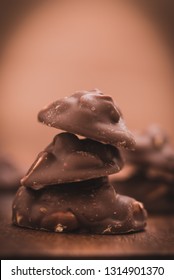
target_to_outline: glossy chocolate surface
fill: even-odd
[[[56,135],[52,143],[42,152],[38,156],[26,175],[21,181],[22,185],[30,187],[34,189],[38,189],[42,188],[47,185],[58,184],[63,183],[80,181],[100,177],[106,176],[110,174],[118,172],[122,168],[123,164],[120,154],[117,148],[107,144],[103,144],[93,140],[89,139],[79,139],[76,135],[69,133],[62,133],[57,135]]]
[[[49,186],[41,190],[37,191],[27,188],[23,186],[19,188],[13,203],[13,223],[19,226],[43,230],[52,231],[59,233],[64,232],[71,232],[75,231],[80,232],[86,232],[98,234],[115,234],[131,232],[143,230],[146,224],[146,212],[144,209],[142,204],[131,198],[124,196],[118,195],[108,181],[107,177],[102,177],[104,178],[90,180],[81,182],[61,185]]]
[[[38,120],[43,123],[49,126],[57,128],[95,140],[103,143],[110,144],[116,147],[122,148],[133,149],[135,144],[134,139],[132,135],[126,127],[121,113],[118,107],[114,103],[111,97],[104,94],[98,90],[94,90],[90,91],[85,91],[77,92],[70,96],[56,101],[51,104],[39,112],[38,116]]]
[[[42,152],[38,156],[26,175],[21,181],[22,187],[20,187],[16,195],[13,205],[13,223],[18,226],[49,231],[59,232],[85,232],[95,234],[115,234],[139,231],[144,229],[146,225],[146,211],[141,203],[129,197],[118,195],[108,181],[108,175],[115,173],[121,170],[123,163],[120,153],[117,148],[122,148],[133,149],[135,143],[132,135],[127,129],[125,125],[120,111],[113,102],[112,97],[103,95],[99,90],[94,90],[89,92],[85,91],[76,93],[53,103],[39,113],[38,117],[39,121],[53,127],[67,131],[67,132],[56,135],[52,143]],[[79,139],[75,134],[88,137],[84,139]]]

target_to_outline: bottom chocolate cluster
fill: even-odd
[[[117,194],[112,186],[109,182],[107,177],[103,177],[101,178],[88,180],[80,182],[71,183],[48,186],[42,189],[36,191],[27,187],[21,186],[17,193],[13,203],[13,223],[19,226],[49,231],[60,232],[85,232],[97,234],[118,234],[143,230],[146,224],[146,211],[141,203],[132,198]]]

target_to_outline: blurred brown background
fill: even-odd
[[[107,94],[112,96],[122,110],[127,126],[132,130],[142,130],[152,123],[157,123],[166,129],[174,145],[174,114],[173,49],[174,36],[173,32],[174,14],[173,1],[164,0],[160,1],[141,0],[137,1],[113,0],[69,0],[45,1],[37,0],[13,1],[6,0],[0,1],[1,7],[1,36],[0,95],[0,125],[1,129],[0,150],[9,154],[24,168],[28,168],[38,153],[51,141],[53,136],[59,132],[55,129],[47,127],[37,122],[37,113],[42,107],[59,98],[70,94],[77,90],[98,88]]]

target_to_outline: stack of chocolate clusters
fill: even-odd
[[[123,166],[123,162],[118,149],[120,148],[133,149],[135,144],[132,135],[127,129],[125,125],[120,111],[113,102],[112,98],[104,95],[98,90],[78,92],[69,97],[66,97],[53,103],[41,111],[38,116],[39,121],[49,126],[68,131],[56,135],[52,143],[46,147],[44,151],[40,153],[26,175],[21,181],[22,185],[19,189],[13,203],[13,223],[19,226],[43,230],[58,232],[86,232],[98,234],[114,234],[138,231],[144,229],[146,222],[146,212],[142,204],[134,199],[129,197],[117,194],[108,179],[108,175],[119,172]],[[76,137],[77,133],[81,138]]]
[[[116,177],[111,181],[120,192],[127,195],[131,194],[137,199],[143,201],[149,212],[164,213],[169,213],[174,212],[174,149],[170,143],[169,138],[163,130],[157,125],[154,125],[149,127],[146,131],[139,133],[134,134],[136,141],[136,146],[135,151],[128,151],[124,152],[124,155],[126,163],[124,168],[120,174],[121,176]]]

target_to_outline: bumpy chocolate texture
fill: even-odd
[[[147,209],[152,212],[166,212],[173,212],[174,210],[174,148],[170,145],[169,140],[165,132],[158,126],[154,125],[149,127],[146,131],[141,134],[135,134],[136,143],[136,148],[134,152],[128,151],[124,153],[125,160],[127,160],[127,164],[121,173],[116,176],[111,180],[116,187],[116,188],[120,193],[128,195],[133,195],[137,199],[143,201]]]
[[[69,232],[73,231],[103,234],[115,234],[143,230],[146,224],[146,213],[142,204],[131,198],[118,195],[108,181],[108,175],[119,171],[122,167],[123,163],[117,148],[123,148],[132,149],[135,143],[131,134],[125,126],[120,111],[114,104],[110,96],[104,96],[98,89],[90,92],[79,92],[55,102],[40,112],[38,117],[40,121],[56,128],[68,131],[67,133],[58,134],[50,145],[42,152],[38,156],[26,175],[21,182],[24,186],[21,187],[17,193],[13,205],[13,223],[19,226],[43,230],[48,230],[58,232]],[[73,133],[87,137],[84,139],[80,139]]]
[[[52,143],[42,152],[38,156],[36,160],[31,167],[26,175],[21,181],[22,185],[30,187],[34,189],[38,189],[42,188],[47,185],[63,183],[80,181],[100,177],[106,176],[110,174],[118,172],[122,168],[123,164],[120,154],[117,148],[107,144],[103,144],[93,140],[89,139],[80,139],[73,134],[69,133],[63,133],[56,135]]]
[[[119,109],[114,103],[110,96],[103,95],[103,93],[98,90],[94,90],[88,91],[77,92],[69,97],[66,97],[60,100],[54,102],[42,110],[38,115],[38,120],[43,123],[49,126],[57,128],[76,134],[81,135],[94,140],[121,148],[133,149],[135,144],[134,139],[132,135],[126,127],[123,120],[121,113]]]
[[[146,212],[143,207],[142,204],[129,197],[118,195],[108,181],[107,177],[96,179],[86,181],[52,186],[36,191],[26,187],[20,187],[13,203],[13,223],[19,226],[57,232],[71,232],[75,231],[80,232],[86,232],[98,234],[116,234],[142,230],[145,226],[146,222]]]

